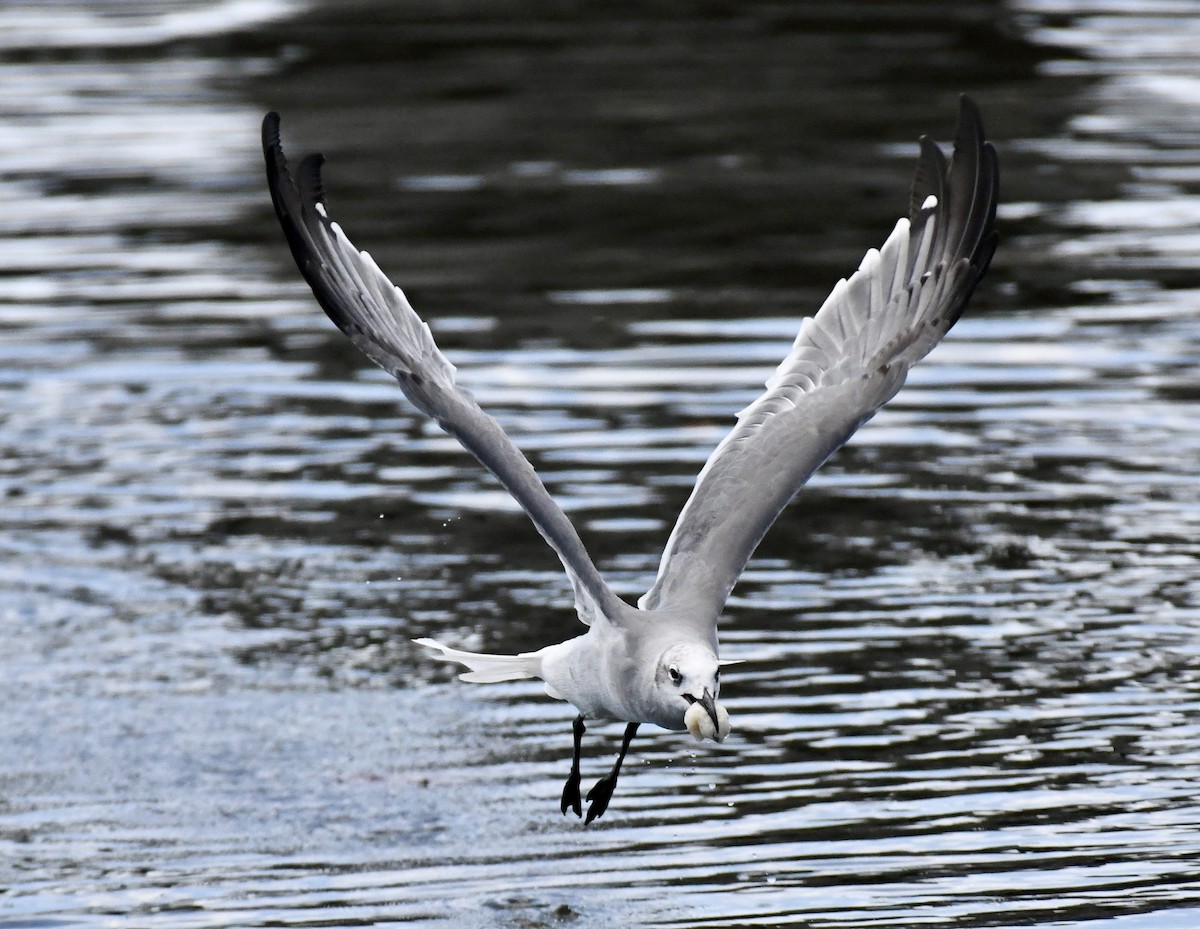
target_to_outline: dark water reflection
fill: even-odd
[[[1175,0],[701,5],[686,17],[675,7],[252,2],[25,4],[0,10],[0,497],[0,923],[7,926],[534,925],[1072,926],[1166,929],[1200,924],[1200,606],[1200,454],[1198,19]],[[324,149],[335,214],[407,288],[472,390],[519,438],[623,595],[640,594],[699,465],[787,348],[798,323],[903,210],[916,134],[949,135],[960,89],[979,99],[1004,164],[1003,248],[970,313],[892,406],[826,467],[766,541],[732,600],[721,632],[726,653],[746,659],[725,685],[736,735],[718,748],[661,733],[643,738],[611,814],[588,831],[556,815],[571,714],[527,686],[471,688],[451,682],[407,643],[423,633],[507,652],[575,632],[558,564],[502,493],[330,330],[294,273],[268,211],[255,142],[262,111],[279,108],[291,150]]]

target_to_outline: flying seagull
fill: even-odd
[[[729,714],[717,700],[720,691],[717,622],[729,593],[764,534],[814,471],[900,390],[909,369],[940,341],[961,313],[994,254],[998,164],[974,103],[963,96],[952,158],[923,136],[908,209],[879,250],[869,250],[855,274],[838,282],[815,316],[803,320],[791,351],[706,462],[666,544],[653,586],[633,607],[616,596],[598,572],[576,530],[517,446],[454,378],[455,370],[436,345],[428,327],[368,254],[357,249],[327,213],[320,174],[322,155],[309,155],[291,172],[282,150],[277,113],[266,114],[262,135],[268,182],[275,210],[299,269],[327,315],[367,357],[395,377],[409,401],[455,438],[506,487],[559,557],[573,588],[576,611],[588,631],[563,642],[515,656],[464,652],[428,639],[415,640],[441,658],[467,667],[461,679],[480,683],[539,678],[550,696],[574,704],[573,756],[560,807],[582,817],[580,754],[586,719],[627,723],[617,761],[589,792],[588,824],[606,811],[630,743],[643,722],[721,742],[730,731]]]

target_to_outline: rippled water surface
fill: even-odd
[[[1200,19],[1184,0],[1046,0],[654,5],[332,2],[44,3],[0,7],[0,922],[5,927],[528,926],[1048,926],[1189,929],[1200,924]],[[325,151],[332,212],[407,290],[470,387],[528,452],[622,596],[641,593],[698,467],[786,350],[799,322],[903,212],[917,135],[948,139],[961,90],[978,99],[1003,161],[1002,248],[970,311],[892,405],[822,470],[767,538],[731,600],[721,630],[734,735],[719,747],[644,729],[608,815],[589,829],[557,814],[573,712],[529,685],[467,687],[408,643],[419,634],[502,652],[533,648],[578,632],[559,564],[503,492],[333,331],[298,278],[270,212],[257,145],[262,112],[279,109],[290,152]],[[608,767],[619,727],[590,729],[584,778]]]

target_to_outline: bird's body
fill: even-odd
[[[543,663],[546,684],[589,718],[649,723],[671,730],[683,730],[686,708],[676,700],[662,700],[654,678],[659,657],[672,648],[688,649],[691,653],[689,661],[680,660],[680,666],[711,664],[713,672],[718,666],[716,635],[680,635],[677,628],[669,624],[640,633],[607,621],[593,624],[587,633],[551,648]]]
[[[415,641],[437,652],[439,656],[472,669],[461,676],[470,682],[489,683],[526,678],[541,679],[549,696],[572,703],[586,719],[652,723],[668,730],[684,730],[687,705],[658,699],[654,673],[658,658],[672,648],[688,648],[692,663],[702,666],[708,658],[714,671],[719,667],[715,622],[696,627],[693,634],[681,633],[682,623],[672,622],[669,614],[655,618],[668,620],[643,629],[605,618],[595,620],[584,634],[533,652],[510,656],[473,653],[453,649],[426,637]]]
[[[467,666],[463,679],[482,683],[538,677],[550,695],[576,706],[573,762],[561,805],[580,814],[579,752],[586,719],[625,721],[625,738],[613,770],[589,792],[588,822],[605,812],[631,739],[642,722],[721,741],[729,731],[729,715],[717,701],[720,691],[717,622],[727,596],[760,540],[809,476],[901,388],[909,368],[927,354],[956,321],[992,257],[999,171],[973,103],[963,97],[953,159],[948,164],[939,147],[923,137],[907,217],[900,220],[880,250],[869,250],[855,275],[838,283],[815,317],[805,318],[790,352],[703,468],[665,547],[656,580],[635,608],[614,595],[597,570],[576,531],[524,457],[499,426],[454,380],[454,369],[437,348],[427,326],[365,252],[359,252],[326,213],[319,172],[321,156],[306,157],[293,178],[281,149],[277,114],[264,119],[263,142],[273,203],[298,266],[326,313],[369,358],[396,377],[408,400],[457,439],[510,490],[562,562],[574,590],[577,613],[588,631],[531,653],[512,656],[463,652],[429,639],[416,640],[444,659]]]

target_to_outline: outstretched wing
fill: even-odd
[[[579,617],[589,625],[598,612],[613,618],[629,608],[612,593],[593,564],[572,523],[550,495],[533,468],[492,417],[485,413],[466,390],[454,384],[455,369],[436,346],[428,327],[415,312],[400,289],[391,283],[367,253],[358,251],[326,213],[320,176],[321,155],[311,155],[301,160],[294,179],[281,148],[278,114],[271,112],[263,120],[263,144],[268,182],[275,209],[298,267],[327,315],[367,357],[395,377],[408,400],[455,438],[501,481],[522,507],[561,560],[573,586]]]
[[[989,263],[996,244],[994,221],[998,188],[996,151],[986,141],[976,105],[962,97],[953,157],[948,165],[938,146],[923,136],[907,219],[900,220],[880,251],[870,250],[855,274],[839,282],[815,317],[805,319],[790,353],[766,385],[766,392],[740,414],[736,425],[708,459],[667,543],[655,582],[638,603],[644,610],[683,608],[715,618],[757,544],[792,497],[820,465],[901,388],[910,367],[926,355],[956,321]]]

